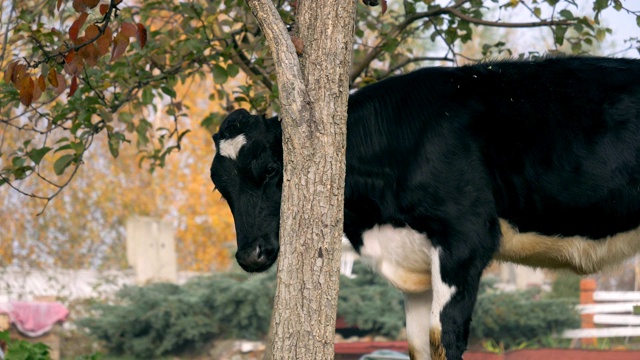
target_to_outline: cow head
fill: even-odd
[[[233,215],[236,229],[237,247],[236,259],[241,267],[248,272],[260,272],[269,268],[277,258],[279,247],[279,233],[280,207],[282,191],[282,141],[280,121],[276,118],[267,119],[262,116],[251,115],[248,111],[242,109],[231,112],[223,122],[218,132],[212,136],[217,150],[210,169],[212,182],[228,203]]]

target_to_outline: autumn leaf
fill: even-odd
[[[107,4],[102,4],[99,6],[99,10],[100,14],[104,16],[108,11],[109,7],[109,5]]]
[[[113,35],[111,30],[108,26],[104,32],[102,36],[101,36],[97,39],[96,43],[98,50],[98,56],[102,56],[108,53],[110,49],[111,44]]]
[[[65,63],[71,63],[73,60],[76,54],[77,53],[73,50],[70,50],[65,57]]]
[[[88,8],[92,9],[94,8],[99,4],[100,0],[82,0],[82,1]]]
[[[111,61],[113,61],[117,59],[124,54],[125,51],[129,44],[129,37],[120,32],[115,37],[113,41],[113,44],[111,57]]]
[[[88,15],[88,13],[84,12],[82,12],[80,16],[74,21],[69,30],[69,35],[72,41],[76,41],[78,37],[80,29],[83,26],[87,19]],[[74,3],[75,5],[75,0]]]
[[[7,69],[4,74],[4,78],[3,79],[5,83],[8,83],[12,81],[13,74],[15,67],[18,63],[18,62],[16,59],[8,64]]]
[[[36,85],[34,88],[33,95],[33,99],[32,101],[34,102],[40,99],[41,95],[42,95],[43,91],[40,87],[38,83],[36,81]]]
[[[100,33],[100,29],[97,25],[93,24],[91,25],[89,25],[85,30],[85,37],[89,40],[97,38]]]
[[[25,106],[30,106],[33,100],[35,84],[33,80],[30,76],[26,76],[20,83],[19,92],[20,102]]]
[[[73,3],[73,7],[76,12],[80,13],[86,11],[87,7],[83,2],[83,0],[74,0]]]
[[[62,4],[62,0],[57,0],[57,11],[59,11]]]
[[[45,80],[44,76],[41,74],[38,78],[37,84],[41,91],[45,91],[46,87]]]
[[[96,65],[98,60],[99,55],[99,51],[93,43],[91,43],[84,47],[79,50],[79,53],[81,57],[85,60],[85,62],[90,68]]]
[[[145,45],[147,41],[147,31],[143,24],[138,23],[136,24],[137,30],[136,37],[138,42],[140,46],[140,48],[144,48]]]
[[[15,66],[11,75],[11,81],[18,87],[19,87],[22,79],[28,76],[27,72],[27,68],[26,64],[18,63]]]
[[[74,95],[78,87],[78,83],[77,76],[73,76],[70,87],[68,97],[70,97]]]
[[[57,88],[58,86],[57,74],[55,68],[51,67],[53,68],[50,68],[48,73],[47,78],[51,84],[54,88]]]
[[[138,28],[132,23],[128,22],[124,22],[121,26],[119,34],[122,34],[128,37],[134,37],[136,36],[138,32]]]
[[[60,74],[58,74],[56,75],[57,81],[57,85],[55,89],[56,96],[62,93],[63,93],[66,88],[66,81],[64,75]]]

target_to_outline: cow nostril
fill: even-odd
[[[257,263],[258,262],[263,262],[263,261],[265,258],[264,254],[260,246],[261,245],[257,245],[253,255]]]

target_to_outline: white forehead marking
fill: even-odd
[[[239,152],[243,145],[247,143],[245,135],[241,134],[231,139],[226,139],[221,141],[219,147],[218,152],[219,150],[220,155],[227,157],[234,160],[237,158]]]

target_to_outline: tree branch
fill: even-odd
[[[352,84],[359,75],[367,68],[369,63],[376,59],[383,51],[388,39],[395,39],[410,25],[420,20],[448,14],[457,17],[462,20],[478,25],[496,27],[516,28],[539,27],[544,27],[568,25],[572,25],[576,21],[566,20],[543,20],[536,22],[514,23],[509,23],[490,21],[479,19],[466,15],[458,9],[471,0],[459,0],[449,7],[438,8],[423,12],[416,13],[409,16],[390,31],[386,37],[378,42],[378,43],[364,58],[359,64],[355,65],[350,75],[350,81]]]
[[[290,36],[274,4],[271,0],[246,0],[263,31],[276,65],[276,75],[278,80],[282,114],[282,118],[286,121],[296,120],[300,126],[303,120],[300,115],[302,108],[309,105],[309,97],[302,79],[302,73],[300,63]]]

